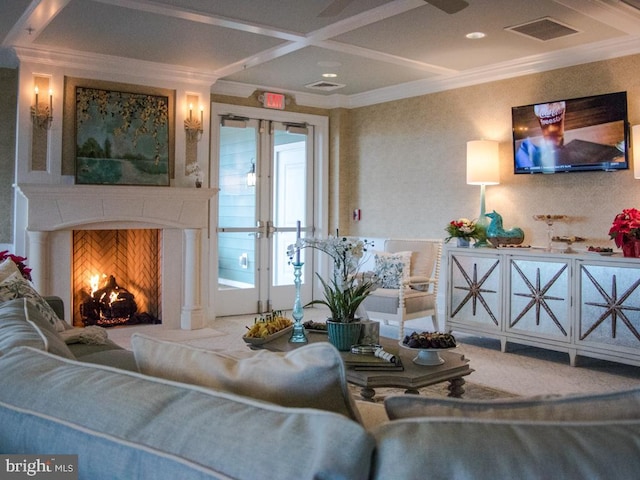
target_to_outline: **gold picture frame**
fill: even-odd
[[[169,186],[170,179],[174,178],[175,160],[175,90],[95,80],[65,77],[64,101],[62,174],[75,176],[76,184]]]

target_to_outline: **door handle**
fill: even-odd
[[[254,236],[258,239],[265,237],[268,237],[268,226],[267,222],[266,222],[259,220],[256,222],[257,230]]]
[[[274,227],[273,222],[270,220],[266,222],[266,234],[267,238],[270,238],[276,231],[276,227]]]

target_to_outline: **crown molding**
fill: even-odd
[[[546,54],[531,56],[513,61],[499,63],[491,66],[453,73],[379,89],[349,96],[341,95],[316,95],[293,91],[281,91],[295,96],[297,104],[322,108],[355,108],[404,99],[459,88],[553,70],[582,64],[627,56],[640,53],[640,36],[618,38]],[[272,88],[260,86],[234,83],[221,80],[214,85],[212,92],[240,96],[249,96],[255,89],[272,90]]]
[[[91,55],[75,51],[56,51],[31,47],[14,47],[19,61],[78,69],[112,75],[116,73],[153,83],[159,80],[173,83],[190,84],[209,87],[211,93],[247,98],[256,90],[263,90],[289,94],[294,97],[298,105],[327,109],[338,108],[355,108],[393,101],[459,88],[598,61],[622,57],[640,53],[640,36],[628,36],[540,55],[531,56],[513,61],[499,63],[492,66],[441,75],[431,78],[373,90],[359,94],[347,95],[322,95],[293,90],[279,89],[262,85],[248,84],[219,80],[217,74],[179,66],[142,61],[106,55]]]
[[[167,81],[165,82],[210,86],[217,80],[218,76],[210,72],[180,66],[107,55],[92,54],[71,50],[54,50],[35,47],[14,47],[16,53],[20,62],[32,63],[73,69],[86,70],[111,75],[115,73],[137,79],[143,79],[147,82]]]
[[[634,36],[600,42],[546,54],[532,56],[508,62],[504,62],[481,68],[464,71],[449,75],[444,75],[424,80],[419,80],[349,96],[349,103],[347,108],[354,108],[392,101],[495,81],[588,63],[622,57],[640,53],[640,36]]]
[[[246,98],[250,96],[257,90],[286,94],[294,97],[297,105],[304,106],[329,109],[334,108],[347,107],[349,103],[349,97],[342,95],[329,95],[329,96],[314,94],[292,90],[279,89],[261,85],[249,84],[220,80],[212,86],[211,91],[212,94],[226,95]]]

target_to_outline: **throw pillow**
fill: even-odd
[[[23,278],[21,274],[18,272],[10,275],[4,280],[0,282],[0,301],[5,301],[18,298],[26,298],[35,305],[45,319],[58,331],[64,331],[67,327],[67,323],[57,317],[55,313],[48,303],[37,292],[29,281]]]
[[[381,252],[374,252],[375,262],[375,273],[378,277],[378,283],[380,287],[385,288],[396,289],[409,280],[411,255],[413,253],[409,251],[395,253]]]
[[[29,346],[44,351],[46,347],[44,337],[26,321],[26,315],[24,305],[25,299],[15,299],[0,303],[0,356],[7,354],[12,350],[20,346]]]
[[[331,344],[324,342],[306,345],[285,354],[261,350],[246,358],[236,358],[220,352],[200,349],[176,343],[159,340],[136,333],[131,336],[131,344],[139,371],[144,374],[232,393],[289,407],[315,408],[339,413],[360,422],[360,417],[347,386],[345,368],[339,353]]]
[[[13,301],[22,301],[24,306],[25,318],[28,323],[33,327],[42,338],[45,344],[44,350],[62,357],[76,360],[76,358],[55,329],[43,316],[34,303],[26,298],[21,298]]]
[[[14,273],[20,273],[18,268],[16,264],[9,258],[7,258],[0,263],[0,282],[4,281],[7,278]]]
[[[539,396],[511,399],[479,400],[442,399],[413,396],[392,396],[386,398],[384,404],[390,420],[418,417],[457,417],[483,419],[518,421],[603,421],[637,419],[640,408],[640,388],[630,390],[599,394],[577,394],[561,396]]]

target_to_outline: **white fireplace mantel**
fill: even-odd
[[[182,329],[193,329],[204,327],[204,315],[200,298],[200,291],[202,271],[200,259],[201,245],[201,230],[208,226],[209,201],[219,190],[214,188],[189,188],[137,186],[21,184],[16,186],[17,190],[26,201],[26,226],[29,242],[29,256],[34,285],[44,294],[50,293],[48,278],[57,278],[63,272],[49,272],[49,255],[56,254],[49,251],[48,233],[57,231],[159,228],[183,231],[182,265],[182,303],[180,323]]]
[[[28,200],[28,219],[27,228],[31,231],[51,231],[67,229],[91,229],[130,228],[131,223],[137,228],[203,228],[207,226],[208,214],[208,200],[217,193],[218,189],[139,186],[62,185],[30,184],[22,184],[17,187],[19,192]]]

